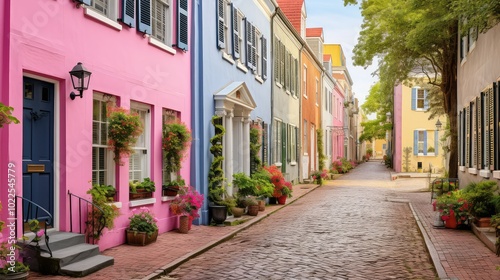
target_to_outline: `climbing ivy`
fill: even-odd
[[[225,189],[223,184],[225,179],[224,174],[222,167],[223,162],[224,158],[222,155],[223,149],[222,143],[223,137],[225,133],[225,128],[221,125],[222,117],[218,116],[213,116],[211,122],[214,127],[215,131],[215,135],[210,139],[211,146],[210,151],[213,157],[208,176],[209,186],[208,185],[209,190],[208,199],[215,204],[219,205],[223,204],[224,199]]]

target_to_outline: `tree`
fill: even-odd
[[[372,86],[364,104],[361,106],[364,113],[369,114],[376,114],[376,120],[370,120],[360,123],[363,128],[363,132],[358,139],[361,141],[370,141],[374,139],[384,139],[386,131],[392,129],[392,125],[387,122],[386,117],[387,113],[391,112],[392,104],[392,95],[387,95],[381,88],[380,82]]]
[[[364,19],[358,42],[354,50],[354,65],[369,66],[376,57],[380,60],[377,72],[381,81],[381,91],[388,95],[397,83],[404,81],[415,74],[422,74],[426,76],[429,84],[438,88],[442,96],[442,108],[447,115],[450,126],[450,144],[449,177],[456,177],[458,171],[457,118],[457,58],[459,31],[459,24],[463,34],[473,27],[483,32],[496,25],[500,19],[500,2],[496,0],[430,0],[426,1],[414,0],[403,1],[397,0],[362,0],[360,9]],[[344,0],[344,4],[357,4],[357,0]]]

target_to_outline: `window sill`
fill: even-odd
[[[111,202],[107,204],[114,206],[119,209],[122,208],[122,202]]]
[[[497,171],[493,171],[493,178],[500,179],[500,170],[495,170]]]
[[[248,73],[248,69],[239,61],[237,63],[237,68],[243,72],[246,73]]]
[[[459,171],[463,172],[467,171],[466,170],[465,166],[459,166]]]
[[[283,84],[282,86],[279,82],[275,82],[276,86],[281,89],[282,87],[283,89]]]
[[[479,176],[483,177],[484,178],[489,178],[491,176],[491,172],[488,170],[480,170],[479,172]]]
[[[461,60],[460,65],[462,66],[467,62],[467,58],[465,57]]]
[[[153,204],[157,203],[156,202],[156,198],[149,198],[145,199],[133,200],[129,202],[129,207],[134,207],[146,205]]]
[[[162,196],[161,201],[163,202],[170,201],[174,200],[177,196]]]
[[[282,163],[281,162],[277,162],[273,164],[276,166],[279,167],[283,166],[282,165]]]
[[[256,79],[259,83],[263,84],[264,82],[264,80],[260,77],[262,76],[256,75],[255,77],[255,81]]]
[[[307,99],[308,99],[308,96],[307,95],[303,95],[304,98]]]
[[[150,36],[149,37],[148,42],[149,44],[154,46],[169,53],[174,55],[176,54],[176,50],[160,41]]]
[[[468,168],[468,173],[471,174],[477,175],[477,169],[475,168]]]
[[[222,52],[222,58],[229,62],[229,63],[234,64],[235,62],[232,58],[232,56],[228,54],[223,51]]]
[[[293,161],[289,163],[291,164],[289,165],[293,166],[297,165],[297,162],[295,161]]]
[[[117,30],[121,31],[122,29],[122,25],[117,22],[112,20],[101,14],[95,11],[88,7],[85,7],[84,10],[85,15],[86,15],[99,21],[106,25],[107,25]]]
[[[286,90],[286,94],[289,95],[291,95],[291,92],[288,90]]]

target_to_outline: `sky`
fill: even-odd
[[[378,77],[373,77],[371,74],[377,69],[371,66],[366,69],[360,66],[353,66],[353,50],[357,42],[363,19],[360,12],[359,6],[348,6],[344,7],[343,0],[305,0],[307,14],[306,25],[308,28],[315,27],[323,27],[324,37],[324,43],[341,44],[343,50],[346,57],[348,70],[353,82],[353,91],[358,99],[360,105],[364,102],[372,85],[378,81]]]

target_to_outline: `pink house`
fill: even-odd
[[[191,0],[148,0],[144,1],[110,0],[106,1],[90,0],[5,0],[0,2],[2,21],[0,53],[0,102],[14,108],[14,114],[22,123],[0,127],[0,181],[4,182],[0,191],[0,200],[3,206],[1,220],[7,220],[9,195],[4,185],[13,175],[16,181],[11,186],[17,195],[33,201],[45,208],[52,214],[54,221],[51,226],[53,231],[70,232],[70,216],[72,212],[73,231],[77,230],[74,219],[79,219],[75,199],[71,210],[69,192],[86,199],[91,199],[86,193],[92,183],[109,184],[117,187],[116,203],[122,213],[115,221],[114,229],[105,231],[98,244],[101,250],[125,243],[125,231],[131,211],[140,207],[146,207],[153,211],[158,219],[159,233],[169,231],[177,227],[178,219],[169,212],[169,197],[162,196],[161,186],[165,181],[162,151],[162,122],[172,114],[190,127],[191,106],[190,53],[189,49]],[[107,146],[106,105],[108,101],[138,114],[145,128],[134,148],[135,153],[129,158],[124,158],[121,166],[113,163],[113,153]],[[150,178],[157,186],[150,199],[129,200],[129,181]],[[79,63],[91,73],[88,89],[83,91],[83,96],[70,97],[71,92],[79,94],[73,87],[69,72]],[[180,174],[185,179],[190,179],[188,154]],[[22,235],[22,222],[18,218],[18,236]]]

